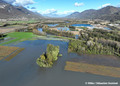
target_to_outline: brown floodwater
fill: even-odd
[[[8,45],[9,46],[13,46],[25,48],[25,50],[24,50],[12,59],[9,61],[0,60],[0,86],[86,86],[85,83],[86,82],[119,82],[120,84],[120,78],[116,78],[112,77],[103,76],[91,74],[78,72],[66,71],[64,70],[65,62],[71,59],[76,58],[83,58],[86,56],[81,56],[74,53],[69,53],[67,52],[68,46],[68,42],[61,41],[43,40],[36,40],[32,41],[25,41],[20,43],[16,45],[12,44]],[[52,44],[60,46],[60,53],[64,54],[63,55],[62,57],[59,57],[58,61],[55,62],[52,68],[41,68],[36,64],[36,60],[42,53],[46,51],[47,44]],[[116,86],[120,86],[120,85],[114,85]],[[108,86],[110,85],[106,85],[104,86]]]

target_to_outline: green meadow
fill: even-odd
[[[31,32],[11,32],[13,33],[8,33],[6,37],[13,38],[15,39],[10,40],[0,44],[0,45],[4,45],[9,44],[15,42],[21,42],[27,40],[31,40],[36,37],[38,36],[36,35],[35,35]]]

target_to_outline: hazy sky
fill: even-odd
[[[24,6],[30,10],[40,12],[38,13],[45,14],[49,14],[51,13],[53,14],[64,15],[62,14],[66,15],[76,11],[80,12],[85,10],[88,9],[99,9],[106,6],[110,5],[115,6],[120,6],[120,0],[5,0],[13,4],[14,5],[20,5]]]

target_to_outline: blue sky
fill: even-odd
[[[99,9],[106,6],[110,5],[115,6],[119,6],[120,4],[120,0],[5,0],[13,4],[14,5],[21,5],[25,7],[30,10],[40,12],[38,13],[45,14],[52,14],[63,15],[67,15],[71,13],[76,11],[81,12],[88,9]]]

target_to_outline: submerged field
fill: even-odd
[[[68,62],[70,61],[66,62],[65,70],[73,71],[80,72],[90,73],[100,75],[109,76],[116,77],[120,77],[120,67],[113,67],[100,65],[90,64],[79,62],[80,63],[76,62]]]
[[[118,57],[113,56],[109,55],[84,55],[80,58],[75,58],[69,59],[66,63],[66,65],[64,69],[70,71],[78,72],[82,72],[94,74],[107,76],[116,77],[120,77],[120,58]]]
[[[9,61],[10,60],[20,52],[25,48],[14,47],[4,46],[0,46],[0,60],[4,59],[4,57],[6,61]]]

